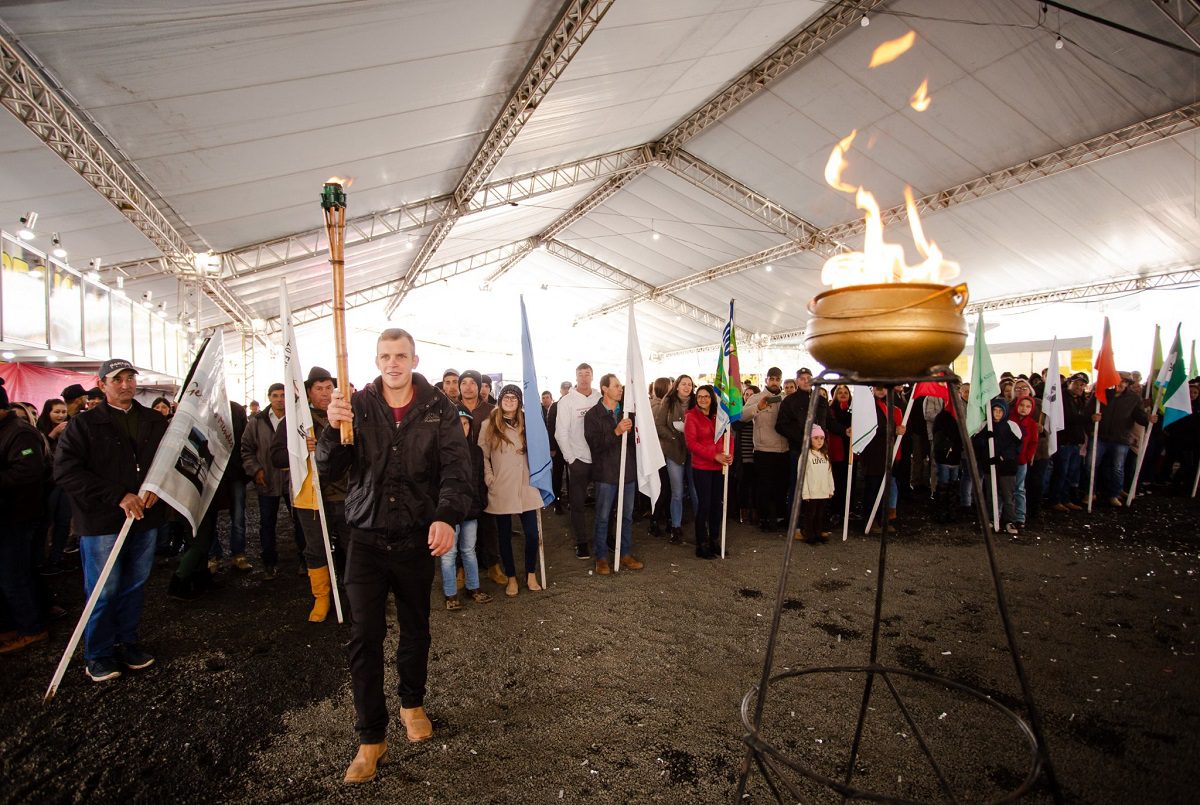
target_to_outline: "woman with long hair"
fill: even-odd
[[[830,504],[831,508],[831,522],[840,526],[843,516],[846,491],[847,469],[850,456],[850,439],[844,434],[851,425],[851,392],[846,384],[839,384],[834,387],[829,408],[829,420],[841,427],[832,427],[827,430],[827,440],[826,445],[834,479],[835,493]]]
[[[695,405],[693,380],[688,375],[680,375],[671,386],[657,408],[655,419],[656,429],[665,459],[670,483],[670,544],[682,544],[682,519],[685,488],[685,469],[688,459],[688,448],[684,434],[686,413]]]
[[[542,505],[541,494],[531,485],[528,466],[525,421],[520,387],[510,384],[501,389],[499,401],[482,425],[478,438],[484,461],[484,475],[488,493],[488,500],[485,512],[493,516],[497,526],[502,564],[507,578],[505,595],[513,597],[519,594],[512,545],[512,514],[519,514],[525,538],[524,561],[528,590],[540,591],[537,574],[539,536],[537,514]]]
[[[696,390],[696,405],[687,412],[685,424],[685,440],[691,455],[699,503],[695,523],[696,556],[711,560],[719,555],[719,538],[721,525],[723,488],[722,467],[731,464],[731,457],[720,450],[716,435],[717,410],[719,406],[717,394],[712,385],[703,385]]]
[[[41,569],[42,575],[54,575],[63,572],[63,556],[69,535],[71,512],[68,498],[60,487],[48,480],[45,515],[40,539],[36,549],[37,559],[43,555],[46,530],[51,530],[49,557]],[[58,440],[68,424],[68,407],[63,399],[53,398],[45,402],[35,424],[47,442],[49,471],[46,475],[48,479],[53,477],[53,462]]]

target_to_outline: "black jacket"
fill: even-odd
[[[949,408],[943,408],[934,419],[932,427],[933,431],[932,446],[933,459],[938,464],[952,466],[961,465],[963,446],[956,417],[951,414]]]
[[[288,422],[285,415],[274,435],[270,452],[271,465],[278,469],[290,469],[290,455],[288,451]],[[322,500],[326,503],[344,502],[346,494],[346,481],[345,477],[328,478],[322,473],[320,476]],[[309,409],[313,422],[315,438],[319,439],[320,435],[329,425],[326,411],[310,406]],[[289,478],[289,487],[286,494],[291,495]]]
[[[46,461],[43,437],[39,431],[10,412],[0,423],[0,511],[4,524],[13,525],[35,523],[40,520],[43,513],[43,485]]]
[[[1095,409],[1093,400],[1086,395],[1074,396],[1068,392],[1063,395],[1064,429],[1058,436],[1058,444],[1081,445],[1086,442],[1092,431],[1092,423],[1091,416]]]
[[[592,464],[591,477],[592,481],[616,485],[619,481],[620,457],[622,437],[615,434],[617,421],[612,412],[605,408],[602,399],[585,414],[584,423],[585,439],[592,454]],[[629,430],[630,441],[626,451],[626,460],[625,483],[635,482],[637,478],[636,471],[636,452],[632,439],[635,438],[636,430]],[[636,428],[636,416],[631,413],[630,418]]]
[[[169,422],[158,412],[135,401],[131,402],[137,411],[138,424],[136,444],[130,444],[127,434],[110,416],[110,407],[106,402],[73,417],[59,439],[54,464],[54,479],[66,492],[71,501],[76,527],[83,535],[115,534],[120,531],[126,518],[118,503],[127,494],[138,494]],[[147,510],[143,519],[135,521],[132,530],[141,531],[157,527],[164,522],[169,508],[164,502],[160,502]]]
[[[802,449],[805,423],[811,398],[816,397],[817,406],[813,424],[828,430],[828,402],[812,391],[797,390],[783,399],[775,425],[775,430],[787,439],[791,450],[798,451]]]
[[[413,401],[403,420],[395,424],[391,408],[384,399],[381,377],[351,397],[355,437],[353,445],[341,445],[339,429],[327,427],[318,438],[316,455],[319,472],[326,477],[347,476],[348,487],[344,515],[354,540],[392,549],[410,551],[426,548],[430,524],[438,520],[455,526],[461,523],[471,506],[472,480],[467,447],[455,405],[420,374],[412,373]]]
[[[559,449],[555,437],[555,433],[558,409],[557,408],[558,401],[556,400],[551,405],[545,417],[545,420],[549,438],[549,448],[553,454],[559,454]]]

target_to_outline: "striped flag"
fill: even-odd
[[[1191,405],[1186,373],[1184,367],[1182,345],[1179,326],[1174,341],[1165,361],[1162,366],[1155,383],[1162,390],[1163,427],[1169,426],[1180,419],[1191,414]]]
[[[721,436],[730,421],[735,421],[740,418],[743,406],[739,363],[734,325],[734,299],[729,302],[729,318],[724,328],[714,387],[718,394],[721,408],[726,417],[718,423],[717,437]]]

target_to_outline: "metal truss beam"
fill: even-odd
[[[639,168],[651,159],[650,146],[642,145],[583,159],[546,169],[529,172],[482,186],[465,206],[462,215],[466,216],[506,206],[515,206],[530,199]],[[346,246],[352,247],[420,230],[447,219],[454,207],[453,195],[448,194],[346,219]],[[222,273],[241,277],[327,254],[328,247],[323,226],[283,237],[246,245],[221,254]],[[120,268],[130,264],[116,264],[111,268]]]
[[[589,213],[656,162],[655,158],[648,147],[644,147],[646,160],[638,166],[610,178],[549,225],[546,229],[533,239],[533,245],[504,263],[484,281],[484,289],[489,287],[518,263],[538,245],[546,243]]]
[[[1200,8],[1194,0],[1188,0],[1184,2],[1180,0],[1149,0],[1150,4],[1154,6],[1189,40],[1195,45],[1200,47]]]
[[[919,213],[923,215],[942,210],[1051,176],[1147,145],[1159,142],[1200,127],[1200,101],[1056,151],[925,196],[914,201]],[[862,234],[865,226],[862,218],[824,229],[812,236],[761,251],[659,286],[652,294],[634,296],[635,301],[663,293],[674,293],[829,244],[840,245],[842,241]],[[907,220],[906,206],[901,204],[881,212],[884,226]],[[576,323],[608,313],[625,305],[629,300],[619,302],[593,309],[577,318]]]
[[[789,70],[811,57],[838,35],[859,21],[864,14],[884,4],[888,0],[861,0],[836,5],[736,79],[724,89],[665,133],[654,146],[654,156],[636,168],[611,178],[556,221],[538,236],[538,241],[545,244],[576,221],[584,217],[652,165],[665,165],[687,180],[744,210],[753,210],[756,204],[745,199],[750,195],[756,196],[769,207],[761,208],[758,215],[770,225],[802,227],[803,222],[795,216],[784,218],[770,215],[773,207],[781,214],[786,211],[694,157],[685,153],[672,168],[671,157],[684,144],[747,100],[763,90]],[[485,286],[494,282],[526,256],[522,255],[502,266],[486,279]],[[701,173],[708,173],[709,179],[699,181]]]
[[[427,266],[461,214],[460,210],[485,182],[590,35],[597,27],[614,0],[567,0],[481,144],[454,191],[455,214],[435,225],[406,271],[399,289],[387,306],[387,314],[391,314],[405,298],[415,279]]]
[[[676,150],[790,70],[810,58],[843,32],[858,26],[863,16],[885,4],[888,0],[858,0],[858,2],[839,2],[826,12],[736,79],[720,92],[684,119],[662,138],[662,147],[668,152]]]
[[[195,277],[194,253],[188,243],[144,189],[111,154],[120,151],[112,141],[85,124],[83,113],[59,91],[45,74],[12,38],[7,29],[0,29],[0,103],[145,235],[165,257],[161,266],[178,277]],[[249,331],[254,317],[217,279],[205,279],[204,290],[236,326]]]
[[[550,240],[545,243],[546,251],[560,259],[628,290],[652,290],[653,286],[637,277],[557,240]],[[720,330],[724,328],[726,320],[675,296],[655,297],[653,302],[677,315],[684,316],[705,325]],[[742,328],[735,328],[738,340],[751,338],[752,334]]]
[[[665,162],[665,167],[674,174],[770,227],[777,232],[795,240],[813,237],[819,233],[819,228],[789,211],[762,194],[757,192],[685,150],[680,149],[672,152]]]
[[[981,312],[1010,309],[1054,302],[1113,297],[1149,290],[1200,284],[1200,267],[1191,266],[1101,282],[984,300],[969,304],[963,314],[971,315]]]
[[[512,257],[517,251],[533,247],[533,239],[524,239],[471,255],[427,269],[417,278],[412,287],[419,288],[463,274]],[[394,294],[402,280],[397,278],[346,294],[346,309],[354,308],[388,299]],[[292,310],[293,324],[297,325],[309,323],[332,315],[332,301],[328,301]],[[267,331],[277,332],[282,329],[277,316],[267,321]]]

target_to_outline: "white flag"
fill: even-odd
[[[874,438],[878,429],[877,407],[872,388],[865,386],[856,385],[851,387],[852,402],[851,407],[852,452],[861,454]]]
[[[1058,448],[1057,433],[1065,428],[1065,418],[1057,349],[1057,341],[1056,336],[1052,343],[1044,386],[1042,405],[1042,409],[1045,419],[1049,453],[1052,457]]]
[[[177,410],[159,446],[142,487],[143,491],[150,491],[187,518],[193,529],[197,529],[219,485],[233,450],[234,434],[224,375],[223,333],[219,328],[207,342],[182,390]]]
[[[660,492],[659,470],[666,464],[657,433],[650,404],[641,351],[635,323],[633,303],[629,307],[626,384],[624,396],[624,411],[638,415],[630,435],[634,440],[638,489],[650,498],[652,507],[656,502]]]
[[[280,279],[280,312],[282,328],[285,394],[285,409],[292,503],[299,508],[313,510],[318,508],[313,460],[308,449],[307,436],[315,431],[305,387],[303,371],[299,359],[295,335],[290,316],[290,303],[285,279]]]

